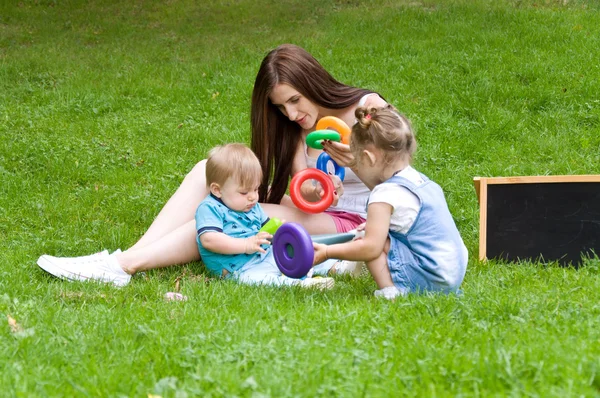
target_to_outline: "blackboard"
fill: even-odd
[[[547,176],[475,178],[474,182],[480,205],[479,259],[497,258],[512,261],[526,260],[557,261],[563,265],[579,266],[582,256],[600,255],[600,175],[582,175],[578,176]]]

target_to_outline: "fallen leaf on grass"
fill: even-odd
[[[20,338],[25,338],[31,336],[35,334],[35,332],[34,328],[31,328],[25,329],[13,318],[9,315],[7,314],[8,323],[11,331],[15,337]]]
[[[12,333],[19,333],[24,331],[23,327],[17,323],[17,321],[9,315],[7,313],[8,323]]]
[[[188,299],[188,297],[176,292],[169,292],[165,293],[164,297],[166,301],[187,301]]]

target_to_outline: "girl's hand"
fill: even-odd
[[[256,252],[265,253],[267,252],[261,245],[270,245],[271,243],[269,239],[272,239],[272,235],[266,232],[260,232],[256,235],[245,239],[245,254],[252,254]]]
[[[327,245],[313,242],[314,254],[313,266],[319,264],[328,259],[327,256]]]
[[[324,140],[322,144],[324,151],[340,166],[344,167],[348,167],[353,162],[354,158],[350,150],[350,146],[342,143],[328,140]]]

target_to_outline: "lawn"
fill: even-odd
[[[600,396],[600,259],[590,259],[579,269],[561,267],[554,263],[478,261],[479,208],[472,180],[476,176],[600,174],[600,5],[597,1],[331,0],[101,1],[22,0],[0,2],[0,395],[9,397],[76,396],[190,397],[195,396],[419,396]],[[391,303],[373,298],[374,282],[369,278],[337,277],[335,289],[325,292],[287,288],[248,287],[208,277],[201,262],[139,274],[123,289],[99,284],[69,283],[50,277],[34,264],[41,254],[72,256],[129,247],[141,236],[189,170],[216,144],[236,141],[249,143],[250,92],[261,60],[269,50],[286,41],[305,47],[340,81],[379,92],[413,121],[419,143],[414,166],[444,187],[449,206],[469,250],[470,261],[461,296],[414,295]],[[178,290],[190,299],[185,302],[166,302],[163,293]]]

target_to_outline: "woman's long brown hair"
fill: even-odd
[[[353,87],[343,84],[332,77],[312,55],[300,47],[290,44],[283,44],[271,51],[263,60],[257,74],[252,95],[251,116],[252,131],[251,148],[259,159],[262,168],[263,178],[259,193],[259,200],[264,203],[279,203],[286,191],[291,174],[293,159],[301,139],[301,127],[296,123],[291,121],[269,101],[269,94],[277,84],[288,84],[316,105],[330,109],[341,109],[356,104],[362,96],[373,91]]]

